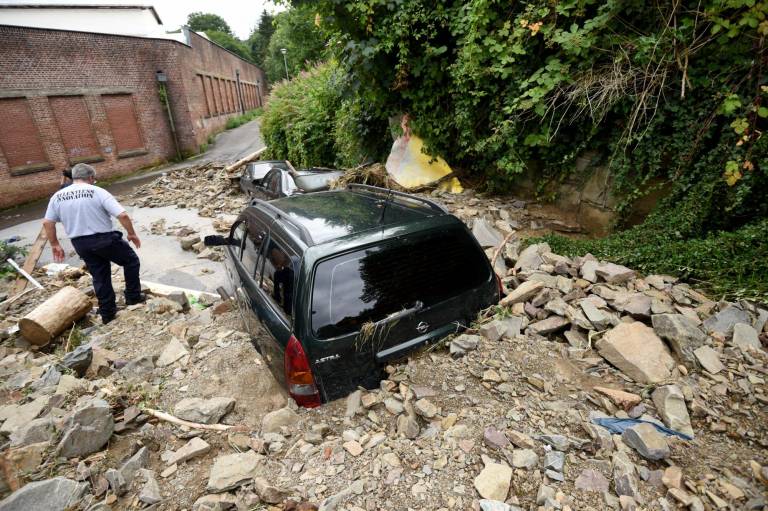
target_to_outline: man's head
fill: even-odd
[[[78,181],[84,181],[92,184],[95,180],[95,169],[91,166],[83,163],[79,163],[74,166],[71,171],[72,179]]]

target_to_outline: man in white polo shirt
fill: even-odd
[[[64,261],[64,251],[56,236],[56,223],[61,221],[77,253],[85,263],[93,279],[93,284],[99,304],[99,312],[105,324],[114,319],[117,311],[115,295],[111,279],[111,262],[123,266],[125,279],[125,300],[128,305],[142,302],[146,299],[141,293],[139,277],[140,260],[127,241],[123,240],[121,232],[113,229],[112,217],[116,217],[127,233],[127,239],[140,249],[141,243],[125,210],[108,191],[95,186],[95,170],[87,164],[77,164],[72,169],[73,184],[55,193],[50,199],[43,224],[56,262]]]

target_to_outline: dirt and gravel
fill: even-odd
[[[43,349],[35,350],[13,329],[18,319],[65,284],[92,293],[89,275],[72,268],[52,277],[36,271],[45,288],[1,307],[0,398],[3,509],[325,510],[710,509],[768,509],[768,402],[767,310],[749,302],[717,302],[669,276],[645,276],[587,255],[572,260],[553,254],[545,244],[521,248],[519,239],[531,232],[580,230],[544,206],[506,198],[488,198],[470,191],[458,196],[431,195],[468,223],[490,257],[512,231],[493,266],[503,278],[506,297],[466,331],[390,366],[380,387],[310,410],[297,408],[276,382],[248,339],[235,306],[225,301],[158,293],[146,304],[122,308],[114,322],[101,326],[94,312]],[[219,221],[221,232],[246,201],[217,163],[179,171],[144,186],[125,199],[136,205],[193,207]],[[207,234],[157,228],[211,259],[193,238]],[[156,416],[155,410],[205,426],[182,426]],[[78,421],[86,412],[94,429],[82,438],[76,433],[89,425]],[[86,364],[71,361],[77,351],[91,354]],[[628,428],[612,435],[607,427]]]

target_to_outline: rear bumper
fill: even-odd
[[[461,325],[457,322],[452,322],[420,336],[378,352],[375,356],[376,363],[383,363],[390,360],[400,358],[417,349],[430,343],[438,341],[447,336],[457,332],[462,329]]]

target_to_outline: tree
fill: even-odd
[[[222,32],[213,30],[209,30],[205,32],[209,39],[246,60],[253,63],[253,58],[247,44],[239,39],[229,34]]]
[[[189,28],[197,32],[203,32],[214,31],[226,34],[232,36],[233,34],[231,29],[226,21],[220,15],[209,13],[195,12],[188,15],[187,24]]]
[[[277,14],[274,21],[275,29],[267,48],[263,66],[269,82],[273,83],[285,78],[285,62],[287,62],[289,76],[294,76],[301,71],[307,69],[324,58],[327,39],[324,33],[315,23],[316,11],[311,5],[293,7]],[[287,51],[285,61],[281,51],[284,47]]]
[[[257,27],[252,32],[247,42],[255,63],[260,66],[263,66],[270,40],[275,30],[274,24],[275,16],[271,14],[265,9],[261,14]]]

